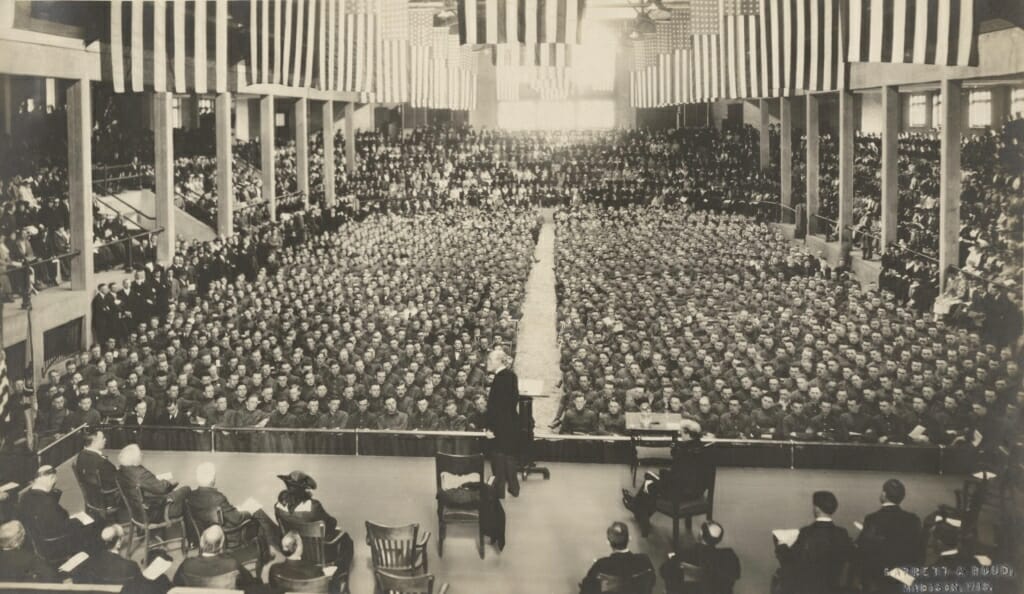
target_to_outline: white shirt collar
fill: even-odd
[[[827,516],[820,516],[822,517],[815,518],[815,522],[823,522],[832,523],[833,519],[831,517]]]

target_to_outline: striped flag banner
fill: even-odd
[[[431,56],[433,20],[433,9],[427,9],[411,8],[409,17],[410,37],[410,102],[413,107],[421,108],[429,106],[431,95]]]
[[[725,76],[725,97],[732,99],[740,99],[760,97],[760,59],[759,55],[760,45],[760,9],[758,0],[735,0],[728,3],[725,8],[723,33],[725,44],[724,64],[722,70]]]
[[[380,4],[377,0],[346,0],[342,16],[343,26],[338,31],[340,38],[337,47],[343,59],[339,61],[337,79],[334,90],[357,93],[363,102],[368,102],[372,99],[375,88],[379,28]]]
[[[848,62],[897,63],[956,66],[976,66],[978,62],[976,0],[849,0],[849,34],[845,55]]]
[[[719,70],[721,63],[721,34],[723,14],[720,0],[694,0],[691,4],[691,29],[693,36],[693,53],[695,85],[695,101],[706,102],[717,100],[721,96],[720,87],[721,79]]]
[[[461,44],[493,44],[518,42],[531,44],[538,43],[580,43],[586,0],[457,0],[459,39]]]
[[[229,65],[228,38],[228,0],[215,0],[213,9],[214,27],[207,27],[207,2],[189,2],[185,0],[109,0],[109,51],[104,53],[105,67],[109,67],[114,92],[142,92],[148,88],[158,92],[224,92],[228,90],[227,75]],[[208,82],[207,45],[214,45],[215,74],[211,90]]]
[[[249,84],[279,84],[291,86],[314,86],[316,80],[322,78],[321,88],[326,88],[326,67],[322,54],[326,39],[325,33],[332,25],[327,19],[326,3],[319,0],[254,0],[248,4],[249,26],[249,45],[244,62]]]
[[[762,48],[767,55],[762,57],[762,76],[769,81],[770,92],[786,94],[799,90],[815,92],[847,88],[848,68],[843,58],[844,32],[841,5],[844,0],[760,0]],[[762,97],[772,93],[764,93],[762,88]]]
[[[405,0],[378,0],[381,4],[379,45],[377,49],[377,78],[375,86],[375,100],[384,103],[400,103],[408,100],[409,67],[410,15]]]

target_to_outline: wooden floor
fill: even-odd
[[[606,554],[605,528],[612,520],[628,521],[633,537],[631,550],[649,553],[657,567],[663,562],[670,547],[671,525],[664,517],[655,516],[655,531],[643,540],[620,500],[622,488],[630,487],[628,470],[623,465],[551,464],[552,480],[532,478],[523,486],[521,497],[504,501],[508,522],[507,546],[501,554],[488,545],[486,560],[478,559],[470,526],[450,527],[443,560],[437,557],[436,542],[431,538],[430,570],[450,585],[452,594],[505,593],[512,594],[570,594],[595,557]],[[372,592],[372,578],[365,538],[364,520],[388,524],[416,522],[436,536],[433,459],[269,454],[147,452],[144,464],[155,473],[170,472],[183,484],[194,485],[194,468],[202,461],[213,461],[219,469],[218,485],[236,505],[252,495],[269,510],[283,485],[275,476],[299,469],[311,474],[320,484],[316,494],[357,543],[351,579],[352,591],[358,594]],[[835,520],[855,533],[851,523],[875,508],[882,481],[890,476],[878,473],[726,468],[719,471],[715,516],[726,528],[725,546],[735,547],[741,559],[743,576],[737,585],[736,594],[764,594],[776,565],[772,551],[770,529],[799,527],[811,518],[810,494],[819,488],[836,491],[841,504]],[[952,501],[956,479],[929,475],[901,476],[908,488],[907,508],[922,515],[933,510],[938,503]],[[68,463],[61,467],[58,484],[65,492],[62,502],[71,513],[84,509]]]

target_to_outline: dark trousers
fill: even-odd
[[[504,498],[507,483],[508,492],[514,496],[518,496],[520,489],[517,473],[518,471],[518,465],[515,458],[512,454],[500,452],[492,452],[491,457],[492,474],[495,476],[495,482],[494,487],[497,498]]]

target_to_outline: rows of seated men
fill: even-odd
[[[235,426],[467,429],[486,404],[478,401],[488,380],[481,355],[499,343],[512,348],[532,251],[530,228],[535,222],[530,212],[463,208],[409,218],[376,214],[361,222],[344,222],[338,230],[266,252],[267,262],[255,262],[255,271],[236,268],[215,244],[198,245],[167,270],[177,279],[189,279],[188,268],[202,269],[207,258],[221,258],[222,276],[171,296],[165,316],[143,301],[126,326],[126,335],[110,336],[67,365],[63,376],[53,372],[40,394],[39,433],[64,431],[81,423],[182,424]],[[146,290],[147,275],[139,274],[140,290]],[[250,252],[242,246],[233,252],[242,257]]]
[[[792,245],[770,226],[739,216],[653,208],[607,209],[592,207],[559,212],[556,217],[559,241],[556,267],[563,378],[567,409],[561,423],[565,432],[621,431],[623,412],[636,410],[673,411],[696,418],[704,429],[719,437],[947,444],[978,441],[976,447],[989,452],[1010,440],[1024,427],[1022,377],[1015,348],[981,343],[979,335],[953,329],[931,316],[898,306],[888,295],[862,290],[840,270],[832,270]]]
[[[132,443],[119,451],[116,466],[103,452],[109,441],[100,429],[85,431],[85,446],[72,463],[83,498],[122,512],[141,523],[157,524],[170,517],[173,528],[162,528],[160,544],[143,551],[145,572],[132,557],[139,554],[135,546],[142,535],[131,536],[118,517],[92,508],[88,514],[71,514],[61,503],[55,468],[41,465],[28,487],[17,498],[7,497],[0,506],[0,582],[72,583],[124,586],[124,592],[164,593],[176,586],[210,586],[209,581],[228,573],[234,577],[224,584],[253,594],[289,591],[287,578],[307,578],[335,574],[336,578],[324,591],[342,591],[346,586],[355,544],[313,494],[318,484],[310,475],[298,470],[277,477],[285,483],[270,514],[260,509],[239,510],[217,486],[217,468],[210,462],[201,463],[195,468],[194,486],[186,486],[170,478],[154,474],[144,463],[143,451]],[[283,522],[323,522],[326,543],[322,548],[323,564],[302,559],[303,538],[282,528]],[[184,537],[193,552],[182,546],[184,557],[177,564],[168,551]],[[122,501],[109,501],[102,491],[116,492]],[[202,519],[214,514],[219,520],[211,523]]]

